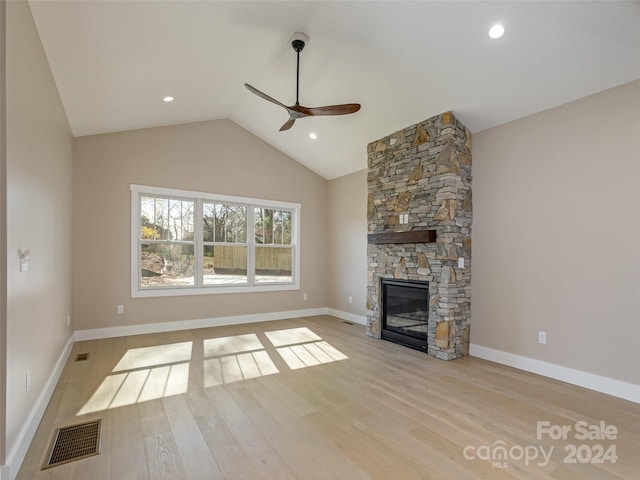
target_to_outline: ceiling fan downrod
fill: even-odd
[[[296,79],[296,101],[295,105],[299,107],[299,82],[300,60],[300,52],[304,49],[305,45],[304,41],[300,39],[294,39],[292,42],[292,48],[296,51],[297,55]]]

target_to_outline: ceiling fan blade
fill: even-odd
[[[295,122],[296,119],[292,117],[290,117],[288,121],[279,129],[279,131],[283,131],[287,130],[291,128]]]
[[[336,115],[342,115],[354,113],[360,110],[361,106],[360,104],[353,103],[349,104],[334,105],[319,107],[300,107],[301,113],[303,113],[307,116]]]
[[[284,108],[288,110],[288,107],[280,102],[260,91],[250,85],[246,83],[243,85],[250,91],[256,95],[268,101]]]

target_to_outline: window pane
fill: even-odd
[[[288,210],[282,210],[282,232],[283,236],[282,245],[291,245],[292,227],[292,212]]]
[[[175,286],[194,285],[194,249],[193,245],[187,245],[171,243],[164,243],[160,244],[152,243],[141,244],[141,276],[141,287],[170,286]]]
[[[225,223],[226,209],[223,205],[215,204],[214,207],[214,225],[215,223],[214,232],[214,241],[219,242],[225,242],[225,236],[224,227]]]
[[[255,208],[254,216],[255,220],[255,244],[291,245],[291,234],[292,212],[288,210],[281,210],[262,208]]]
[[[246,206],[230,205],[227,207],[225,228],[226,234],[226,243],[246,243]]]
[[[149,196],[141,196],[140,200],[141,212],[140,226],[141,230],[140,235],[140,239],[159,240],[193,240],[194,202],[190,201],[177,199],[157,198]]]
[[[256,257],[255,261],[256,265],[255,279],[257,283],[275,283],[292,282],[292,257],[293,249],[285,247],[265,247],[256,247]]]
[[[203,271],[204,275],[203,284],[208,285],[247,284],[247,246],[223,245],[205,245],[203,248]]]
[[[146,196],[141,196],[140,202],[141,210],[141,219],[140,226],[141,230],[140,235],[140,239],[149,239],[153,240],[159,238],[159,234],[155,227],[155,207],[154,198]]]
[[[203,241],[208,242],[231,243],[246,243],[246,229],[247,217],[246,212],[247,210],[246,206],[218,204],[207,202],[203,202]]]
[[[215,206],[213,203],[203,202],[203,240],[206,242],[213,242],[214,238],[215,210]]]
[[[283,229],[282,216],[282,210],[274,210],[273,219],[273,244],[282,244],[282,233]]]
[[[170,240],[190,241],[194,241],[194,226],[193,222],[194,218],[194,202],[174,199],[169,199],[167,212],[168,214],[168,219]]]
[[[265,208],[255,208],[254,214],[255,226],[255,242],[258,244],[273,244],[273,230],[274,210]]]

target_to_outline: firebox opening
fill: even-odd
[[[428,282],[416,281],[382,279],[382,326],[381,335],[382,339],[391,341],[426,352],[427,346],[429,307],[429,291]]]

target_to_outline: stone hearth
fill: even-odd
[[[428,281],[430,293],[428,327],[427,353],[441,359],[448,360],[468,355],[471,294],[471,236],[472,214],[471,182],[472,178],[471,133],[449,111],[368,144],[368,230],[370,241],[368,248],[367,334],[380,339],[381,323],[381,278]],[[435,229],[435,243],[431,234],[425,243],[416,243],[393,233],[426,231]],[[393,243],[376,243],[380,237],[391,238]],[[464,258],[464,267],[459,267],[459,258]]]

